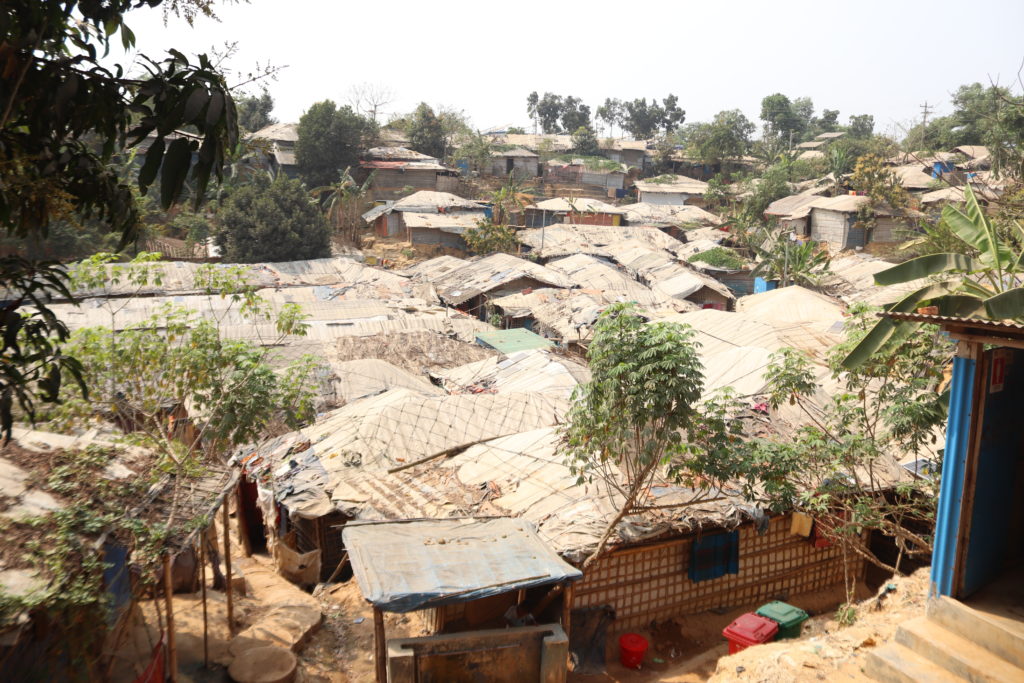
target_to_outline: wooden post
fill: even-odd
[[[244,557],[252,557],[252,550],[247,522],[245,517],[241,491],[242,479],[240,478],[236,488],[236,515],[237,529],[241,544]],[[225,526],[225,534],[228,530]],[[243,473],[242,477],[246,476]]]
[[[169,680],[173,683],[177,680],[177,663],[176,640],[174,630],[173,597],[173,590],[171,574],[172,559],[169,551],[164,557],[164,588],[167,616],[167,648],[168,653],[167,660]]]
[[[229,512],[226,498],[222,505],[224,545],[225,579],[226,585],[225,589],[226,599],[226,606],[228,626],[230,636],[234,636],[233,605],[233,593],[230,540],[229,526]]]
[[[387,683],[386,648],[386,639],[383,612],[378,608],[374,606],[374,635],[376,679],[377,683]]]
[[[208,608],[207,604],[206,567],[206,542],[205,533],[199,538],[200,554],[199,552],[203,621],[203,643],[204,667],[209,668],[208,643]]]
[[[573,581],[568,581],[564,584],[563,595],[562,622],[562,627],[567,637],[570,635],[571,619],[571,613],[574,591]]]

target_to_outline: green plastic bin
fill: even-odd
[[[770,619],[780,625],[776,636],[776,640],[800,637],[802,623],[808,619],[808,614],[801,609],[780,601],[773,601],[762,606],[756,611],[757,615]]]

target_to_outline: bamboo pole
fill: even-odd
[[[207,597],[206,574],[206,538],[200,537],[200,569],[203,623],[203,645],[204,667],[209,668],[208,637],[208,612]]]
[[[375,606],[373,609],[374,615],[374,631],[375,661],[376,679],[377,683],[387,683],[386,652],[386,639],[383,612]]]
[[[567,638],[570,636],[571,620],[571,614],[574,591],[574,586],[572,581],[566,581],[564,585],[563,594],[562,621],[562,626]]]
[[[164,557],[164,588],[167,616],[168,676],[171,683],[177,682],[177,661],[176,640],[174,631],[173,592],[171,573],[171,569],[172,561],[170,551]]]
[[[229,512],[226,498],[222,505],[222,510],[224,545],[225,578],[226,584],[225,591],[227,616],[229,636],[234,636],[233,603],[233,589],[232,578],[231,555],[229,526]]]

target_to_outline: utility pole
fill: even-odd
[[[927,125],[928,115],[933,108],[926,101],[921,107],[923,115],[922,132],[922,147],[926,149],[926,145]]]

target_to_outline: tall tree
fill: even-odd
[[[445,131],[441,121],[435,114],[432,108],[425,103],[420,103],[414,112],[409,123],[408,132],[411,147],[416,151],[438,158],[443,158],[446,151],[446,140]]]
[[[296,145],[296,159],[300,175],[312,187],[330,185],[337,181],[341,170],[357,164],[361,153],[368,145],[376,133],[376,124],[360,115],[347,106],[338,107],[333,101],[327,100],[313,104],[301,117],[298,126],[298,139]]]
[[[609,135],[614,138],[615,126],[620,124],[623,114],[623,104],[621,100],[612,98],[606,98],[605,102],[597,108],[595,113],[597,118],[609,126]]]
[[[685,111],[679,108],[677,96],[670,94],[659,104],[655,98],[649,104],[645,98],[634,99],[623,103],[624,112],[621,123],[622,128],[637,139],[650,139],[660,132],[670,133],[685,121]]]
[[[723,445],[736,437],[736,423],[722,419],[727,401],[711,396],[699,407],[704,384],[701,362],[693,339],[694,331],[687,326],[662,322],[647,324],[638,314],[633,304],[616,303],[609,306],[597,321],[588,354],[591,380],[577,389],[562,436],[568,462],[580,484],[598,478],[619,503],[619,510],[583,567],[589,567],[601,554],[620,521],[627,515],[643,508],[642,495],[660,474],[690,482],[691,488],[698,489],[694,502],[721,482],[719,475],[729,476],[729,463],[717,457]]]
[[[549,134],[558,133],[561,131],[560,122],[564,108],[562,97],[553,93],[545,92],[543,96],[536,100],[534,110],[536,120],[540,125],[542,133]]]
[[[764,124],[766,136],[774,136],[784,140],[789,143],[791,138],[794,143],[799,142],[802,134],[806,126],[805,121],[809,104],[812,114],[813,106],[808,98],[800,98],[794,102],[782,93],[776,93],[762,98],[760,117]]]
[[[124,15],[141,4],[133,0],[42,2],[35,0],[8,0],[0,5],[0,58],[6,66],[0,70],[0,221],[11,238],[47,240],[51,222],[92,218],[120,237],[121,246],[132,242],[139,232],[139,214],[132,187],[107,166],[116,152],[148,141],[146,159],[137,176],[138,192],[144,195],[159,176],[161,204],[166,208],[179,198],[190,173],[196,202],[200,201],[212,175],[219,178],[226,151],[238,144],[235,106],[225,82],[204,54],[193,63],[175,49],[162,62],[136,55],[147,71],[136,79],[125,76],[126,68],[103,58],[116,46],[133,49],[135,41]],[[69,297],[62,268],[8,257],[0,263],[0,285],[7,293],[0,315],[0,358],[0,428],[7,432],[12,424],[12,406],[17,402],[30,418],[37,400],[57,400],[62,372],[76,368],[59,350],[68,330],[50,314],[45,302],[51,293]],[[168,9],[190,17],[210,13],[209,1],[169,2]],[[171,132],[189,127],[198,137],[171,136]],[[148,0],[147,6],[160,6],[161,0]],[[32,305],[34,311],[23,315],[25,305]]]
[[[874,125],[874,118],[872,115],[864,114],[862,115],[851,115],[848,132],[851,137],[857,139],[865,139],[870,138],[873,133]]]
[[[687,131],[688,148],[705,163],[711,164],[720,163],[725,160],[738,158],[746,154],[751,144],[751,136],[755,130],[755,126],[739,109],[718,112],[711,123],[700,123],[689,127]]]
[[[582,127],[591,128],[591,111],[589,106],[584,104],[581,99],[571,96],[566,96],[562,101],[562,109],[560,118],[562,131],[570,134]]]
[[[572,153],[582,156],[595,156],[600,154],[599,142],[592,129],[586,126],[581,126],[573,132],[571,137],[573,145]]]
[[[350,87],[348,94],[349,107],[359,114],[367,118],[375,124],[383,119],[384,109],[394,101],[394,93],[388,86],[378,83],[363,82]]]
[[[223,251],[224,261],[239,263],[272,262],[322,258],[330,257],[330,232],[323,214],[298,180],[285,178],[282,174],[272,182],[264,181],[243,187],[233,193],[219,213],[221,228],[215,239]]]
[[[251,133],[256,132],[269,125],[277,123],[277,119],[271,115],[274,108],[274,100],[268,91],[264,89],[259,96],[240,96],[236,101],[239,128]]]

